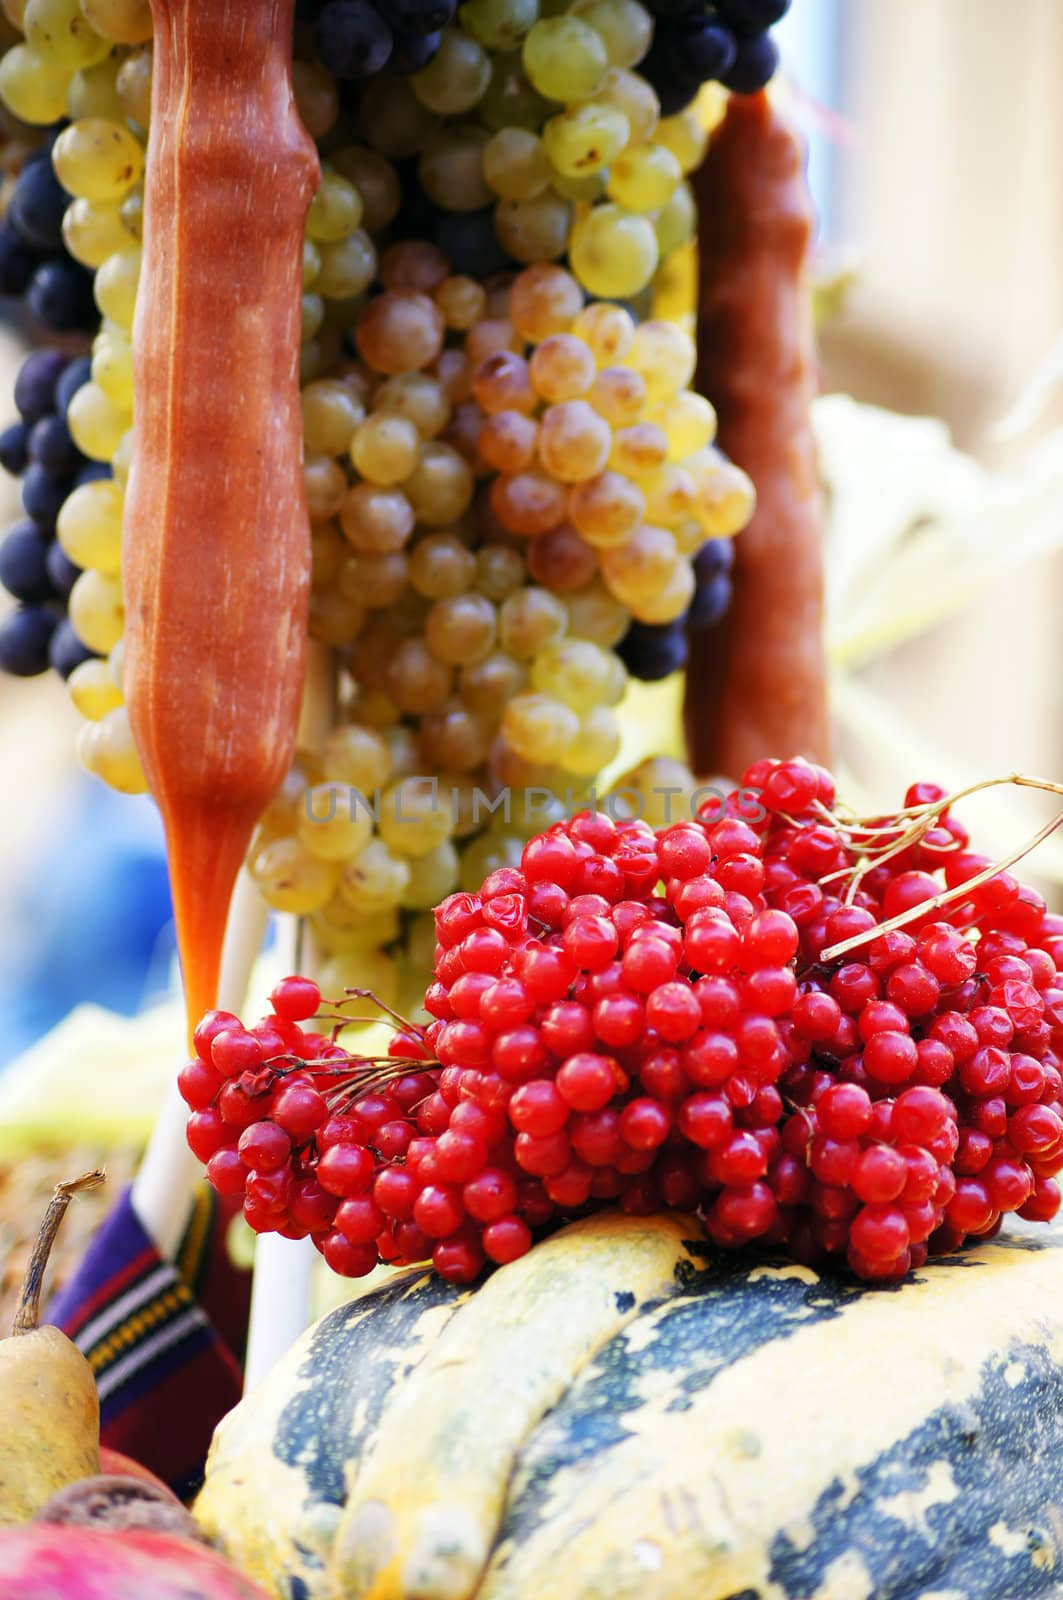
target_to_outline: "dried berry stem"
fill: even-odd
[[[26,1271],[12,1325],[12,1336],[30,1334],[38,1329],[41,1287],[51,1250],[63,1218],[74,1194],[102,1184],[106,1180],[103,1170],[94,1170],[75,1179],[57,1184],[42,1220]]]

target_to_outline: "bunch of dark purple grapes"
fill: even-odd
[[[644,0],[655,19],[654,43],[639,69],[657,91],[663,115],[675,114],[691,102],[704,82],[713,80],[738,93],[753,93],[768,84],[778,64],[778,49],[769,31],[790,9],[791,0],[707,0]]]

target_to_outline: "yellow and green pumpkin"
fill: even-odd
[[[934,1262],[899,1286],[868,1287],[801,1268],[720,1256],[683,1216],[637,1219],[607,1213],[570,1226],[469,1291],[415,1270],[325,1316],[218,1428],[195,1515],[223,1552],[282,1600],[987,1600],[1063,1594],[1063,1233],[1018,1227],[989,1244]]]

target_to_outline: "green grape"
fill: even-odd
[[[492,651],[495,641],[497,622],[495,608],[487,598],[475,592],[470,592],[436,600],[425,618],[425,642],[436,659],[455,666],[463,666],[485,659]]]
[[[306,229],[311,239],[321,242],[336,242],[349,236],[362,222],[364,210],[360,193],[354,184],[327,165],[322,167],[320,183],[312,199],[307,216]]]
[[[345,558],[339,571],[338,588],[344,598],[357,601],[369,610],[396,604],[406,593],[408,579],[407,560],[403,551],[376,555],[350,555]]]
[[[504,544],[488,543],[477,548],[475,559],[475,588],[493,602],[499,603],[522,585],[525,575],[525,563],[519,552]]]
[[[535,457],[538,426],[533,419],[516,410],[501,410],[485,418],[478,435],[478,452],[483,461],[499,473],[519,473],[531,464]]]
[[[575,203],[588,205],[599,199],[604,194],[608,172],[605,168],[580,176],[568,176],[551,167],[550,186],[555,195]]]
[[[351,644],[361,630],[365,617],[364,607],[333,590],[317,591],[311,595],[309,611],[309,633],[317,642],[337,648]]]
[[[651,478],[667,461],[668,441],[663,429],[650,422],[641,422],[614,431],[610,465],[633,479]]]
[[[527,200],[500,200],[495,207],[494,224],[497,237],[508,254],[521,263],[552,262],[564,253],[569,240],[571,224],[571,206],[561,197],[548,190]]]
[[[136,298],[142,263],[142,250],[138,245],[110,255],[96,272],[94,283],[94,297],[102,315],[128,332],[132,329]]]
[[[272,909],[298,915],[308,915],[323,908],[331,898],[339,876],[337,864],[316,857],[306,850],[297,837],[289,835],[269,841],[253,852],[249,862],[249,873]]]
[[[568,628],[568,613],[564,601],[543,588],[530,586],[512,593],[500,606],[498,617],[498,637],[502,649],[517,660],[530,660],[543,649],[561,639]]]
[[[544,148],[551,163],[564,177],[578,178],[591,174],[608,165],[624,150],[629,138],[629,124],[623,113],[603,102],[591,101],[585,104],[568,107],[564,112],[548,120],[542,134]]]
[[[496,54],[491,59],[491,78],[478,106],[478,114],[484,125],[495,131],[516,127],[536,133],[552,108],[550,102],[532,87],[522,69],[520,51],[509,54]]]
[[[348,548],[333,521],[315,525],[311,529],[311,583],[316,588],[323,589],[335,581],[349,553]]]
[[[427,777],[412,775],[391,786],[382,797],[378,827],[380,835],[394,852],[406,858],[424,856],[452,836],[454,825],[453,811],[449,796],[438,783]]]
[[[599,367],[610,367],[624,358],[634,342],[635,324],[633,318],[623,307],[601,302],[593,302],[581,310],[572,325],[571,331],[585,342],[592,352]]]
[[[643,59],[653,39],[654,24],[652,14],[636,0],[576,0],[569,13],[596,29],[603,38],[611,67],[625,69],[633,67]]]
[[[477,717],[462,701],[453,699],[425,714],[420,725],[420,751],[428,770],[435,771],[448,770],[458,774],[481,768],[487,757],[493,730],[484,719]]]
[[[313,341],[323,324],[325,311],[324,299],[317,292],[308,292],[301,295],[301,319],[300,334],[301,342],[306,345]]]
[[[424,910],[435,906],[459,886],[459,854],[449,837],[432,850],[409,861],[410,876],[401,900],[403,908],[409,910]]]
[[[567,638],[539,652],[532,663],[531,682],[533,688],[560,700],[582,716],[601,703],[612,679],[611,654],[589,640]]]
[[[132,410],[133,402],[133,356],[131,342],[116,333],[101,333],[94,342],[91,373],[92,378],[119,407]]]
[[[482,163],[484,179],[494,193],[504,199],[517,201],[530,199],[542,193],[548,185],[550,177],[550,165],[541,139],[530,130],[518,127],[505,127],[496,132],[482,150]]]
[[[678,462],[702,450],[713,442],[717,428],[717,417],[714,409],[708,400],[688,389],[682,389],[652,409],[647,419],[661,428],[667,437],[669,461]]]
[[[541,463],[550,476],[563,483],[576,483],[595,477],[604,470],[609,459],[613,436],[608,424],[585,400],[573,400],[549,406],[539,422],[538,452]]]
[[[122,200],[119,209],[123,225],[132,238],[139,243],[143,237],[143,213],[144,207],[143,184],[138,184],[132,188]]]
[[[28,46],[44,60],[73,71],[95,64],[111,53],[111,42],[101,37],[90,25],[78,0],[27,0],[23,14],[22,29]]]
[[[527,669],[504,650],[496,650],[482,661],[462,668],[459,675],[458,690],[461,699],[475,715],[499,721],[508,701],[527,684],[528,678]]]
[[[748,475],[710,446],[685,460],[684,465],[694,478],[697,489],[696,515],[706,537],[731,537],[746,526],[753,514],[756,503],[755,487]]]
[[[472,109],[483,96],[491,76],[490,59],[476,39],[454,27],[447,27],[442,30],[438,49],[429,64],[409,80],[413,92],[422,105],[439,115],[454,116]]]
[[[114,449],[111,458],[111,466],[113,479],[123,490],[127,482],[132,462],[134,439],[133,430],[130,425],[122,435]]]
[[[401,929],[396,897],[389,900],[378,910],[363,910],[352,902],[344,891],[344,882],[349,866],[341,878],[339,888],[325,906],[310,916],[310,926],[315,936],[326,950],[336,953],[357,950],[371,950],[393,943],[399,936]],[[366,850],[372,850],[379,841],[372,841]]]
[[[630,148],[620,153],[611,167],[607,187],[610,197],[632,212],[654,212],[668,204],[682,178],[679,164],[674,154],[662,145],[650,144]]]
[[[360,145],[344,145],[330,151],[330,166],[357,188],[363,205],[362,224],[370,234],[377,234],[388,226],[398,212],[401,202],[401,190],[397,173],[391,162],[375,150]]]
[[[95,29],[107,39],[120,44],[137,44],[150,40],[152,36],[152,20],[150,0],[80,0],[81,10]]]
[[[410,881],[411,869],[409,861],[395,854],[381,838],[375,837],[347,863],[340,878],[338,894],[342,901],[359,913],[378,915],[398,907]]]
[[[129,724],[125,706],[119,706],[107,711],[100,720],[85,724],[79,732],[77,743],[77,756],[84,766],[115,790],[128,794],[145,793],[148,786]]]
[[[595,576],[598,566],[596,554],[592,546],[581,537],[573,526],[564,524],[532,541],[528,550],[528,571],[536,582],[558,594],[564,595],[579,590]]]
[[[459,19],[463,27],[489,51],[513,51],[539,16],[539,0],[467,0],[459,9]]]
[[[413,729],[404,724],[397,722],[382,729],[391,756],[393,781],[418,773],[420,754],[417,737]]]
[[[573,334],[557,334],[549,337],[538,345],[532,355],[529,365],[530,377],[536,391],[543,400],[553,403],[575,399],[587,394],[595,380],[596,368],[594,357],[589,347]]]
[[[304,444],[308,452],[339,457],[349,449],[353,432],[364,419],[364,408],[352,390],[341,379],[322,379],[310,384],[302,391],[301,400]]]
[[[150,46],[144,46],[132,52],[120,66],[117,74],[116,87],[123,113],[145,130],[150,124],[153,65],[153,54]]]
[[[119,122],[123,121],[127,113],[118,89],[118,62],[113,58],[108,58],[76,72],[70,81],[67,93],[67,113],[72,122],[91,116]]]
[[[439,119],[415,94],[408,78],[383,73],[362,83],[358,103],[358,128],[365,143],[381,156],[394,160],[403,160],[418,155],[437,136],[440,126]]]
[[[479,209],[491,202],[492,190],[485,180],[483,165],[484,151],[491,137],[487,129],[461,124],[445,129],[427,150],[423,152],[418,163],[418,178],[422,189],[429,199],[443,211],[465,212]]]
[[[640,374],[625,366],[601,368],[587,396],[588,402],[614,429],[630,426],[640,419],[646,402],[646,384]]]
[[[571,14],[542,19],[535,23],[525,38],[522,50],[522,62],[525,73],[533,88],[546,98],[564,102],[580,101],[592,97],[601,85],[609,65],[607,49],[603,36],[598,30]]]
[[[647,398],[651,406],[669,398],[687,386],[693,377],[696,361],[696,351],[693,340],[673,322],[657,319],[641,323],[636,332],[635,339],[627,359],[630,366],[642,374],[647,386]]]
[[[412,422],[398,416],[374,412],[357,426],[350,441],[350,457],[355,468],[365,480],[380,485],[394,485],[409,477],[420,461],[422,446],[421,436]]]
[[[347,300],[359,295],[369,287],[376,275],[377,267],[377,253],[369,235],[363,228],[357,228],[346,237],[332,243],[323,243],[320,248],[321,265],[315,284],[316,292],[328,300]]]
[[[452,534],[438,533],[421,538],[410,552],[408,568],[409,580],[415,590],[429,599],[460,595],[471,586],[477,564],[473,554],[461,540]]]
[[[387,742],[378,730],[360,723],[347,723],[331,729],[321,749],[321,765],[325,777],[334,782],[346,784],[368,797],[384,786],[392,776],[392,758]]]
[[[693,109],[689,107],[675,115],[663,119],[658,123],[655,140],[674,154],[683,173],[688,174],[700,166],[707,150],[709,134],[707,129]]]
[[[619,753],[621,746],[621,726],[615,714],[603,705],[591,709],[581,718],[577,736],[559,760],[563,770],[576,776],[590,777],[609,765]]]
[[[92,721],[97,721],[124,702],[121,691],[114,683],[107,661],[100,659],[89,659],[79,664],[67,679],[67,688],[74,706],[82,716]]]
[[[116,575],[109,575],[89,568],[82,572],[75,581],[69,597],[69,612],[70,620],[81,641],[90,649],[101,655],[107,654],[122,636],[124,625],[124,607],[120,580]]]
[[[124,640],[119,640],[109,653],[107,659],[107,668],[115,685],[123,694]]]
[[[373,832],[372,816],[367,807],[349,787],[340,783],[329,782],[306,789],[296,826],[297,837],[305,849],[316,858],[327,861],[343,861],[356,854],[366,846]]]
[[[569,247],[570,263],[578,279],[591,294],[607,297],[628,297],[636,294],[650,282],[658,261],[656,237],[652,224],[646,218],[628,213],[615,204],[601,204],[593,207],[573,225]]]
[[[436,289],[434,299],[448,329],[455,331],[466,331],[483,317],[486,304],[486,292],[475,279],[461,274],[448,276]]]
[[[32,125],[47,125],[65,116],[67,109],[67,91],[71,76],[69,71],[43,57],[25,44],[15,44],[0,58],[0,98],[11,113],[22,121]]]
[[[413,510],[407,497],[400,491],[362,482],[354,485],[347,491],[339,512],[339,519],[345,537],[356,551],[368,554],[386,553],[402,549],[413,530],[415,520]]]
[[[664,259],[694,238],[697,225],[697,209],[693,193],[689,184],[681,180],[668,202],[658,212],[654,220],[660,256]]]
[[[666,582],[651,593],[640,596],[631,606],[633,616],[639,621],[653,625],[661,625],[676,621],[685,613],[693,599],[696,585],[692,567],[687,561],[678,560]]]
[[[128,408],[119,408],[95,382],[89,382],[77,390],[71,401],[67,415],[67,422],[72,438],[82,453],[93,460],[106,462],[111,460],[131,422],[131,414]]]
[[[565,269],[541,262],[521,272],[512,283],[509,296],[509,314],[513,327],[523,340],[537,343],[553,334],[569,331],[581,310],[584,298],[576,280]]]
[[[418,992],[422,997],[433,968],[436,937],[434,917],[428,912],[413,916],[406,930],[406,953],[411,965],[425,976],[418,984]],[[411,1015],[404,1008],[403,1015]]]
[[[341,998],[347,990],[368,990],[385,1005],[394,1005],[399,996],[399,972],[395,959],[384,950],[364,947],[336,954],[325,962],[317,976],[323,993]],[[373,1017],[372,1000],[364,999],[347,1006],[347,1013],[352,1016]]]
[[[574,637],[588,639],[610,650],[623,638],[629,627],[630,614],[626,606],[612,595],[597,576],[585,589],[566,597],[570,634]]]
[[[119,201],[141,178],[144,167],[144,152],[139,142],[129,130],[107,119],[90,117],[71,124],[60,134],[52,150],[53,166],[61,184],[75,197],[103,201]]]
[[[437,306],[426,294],[410,289],[388,289],[370,300],[359,317],[356,332],[356,344],[362,359],[377,373],[394,375],[426,368],[438,357],[442,349],[446,331],[442,316]]]
[[[430,439],[439,433],[450,420],[452,409],[444,388],[437,378],[421,372],[398,374],[388,379],[373,392],[372,405],[374,414],[383,414],[404,418],[413,423],[423,439]]]
[[[469,465],[456,450],[443,442],[432,440],[422,446],[419,464],[402,487],[418,523],[430,527],[442,527],[458,522],[472,501],[474,482]]]
[[[70,255],[89,268],[98,268],[113,254],[129,248],[132,240],[122,221],[119,207],[115,204],[76,199],[65,210],[62,226],[63,238]]]
[[[511,475],[499,475],[492,484],[489,493],[489,505],[494,516],[507,532],[532,537],[547,533],[558,526],[564,519],[566,508],[565,486],[540,468],[531,468]]]
[[[542,763],[556,763],[571,746],[579,731],[579,719],[571,709],[555,698],[535,691],[525,691],[515,696],[507,707],[502,720],[502,733],[506,742],[517,755],[527,760]]]
[[[674,538],[669,530],[645,524],[623,545],[603,551],[600,560],[602,575],[611,592],[634,611],[636,603],[662,589],[671,578],[677,566],[678,554]]]
[[[329,520],[339,513],[347,491],[347,477],[339,463],[329,455],[304,456],[303,471],[308,512],[312,522]]]
[[[659,469],[655,475],[643,482],[646,499],[646,517],[651,523],[672,529],[687,525],[694,515],[697,497],[696,485],[692,475],[675,464],[669,463]]]
[[[451,693],[452,669],[431,652],[423,638],[404,638],[394,647],[386,668],[386,688],[403,714],[418,716],[444,703]]]
[[[519,868],[524,844],[523,838],[515,833],[498,833],[491,831],[473,839],[461,854],[459,888],[468,893],[476,893],[489,873],[504,867]]]
[[[645,518],[645,497],[640,487],[621,473],[610,470],[575,486],[569,495],[569,515],[573,526],[584,540],[593,547],[603,549],[626,543]]]
[[[630,142],[633,146],[647,143],[654,134],[660,115],[660,103],[654,89],[640,74],[615,66],[610,68],[596,96],[597,100],[613,107],[626,117],[630,128]]]
[[[371,687],[361,683],[357,689],[355,697],[348,708],[352,713],[356,713],[363,723],[382,732],[392,729],[399,721],[401,713],[384,689]]]

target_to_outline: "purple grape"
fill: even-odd
[[[455,0],[378,0],[378,8],[389,24],[398,33],[421,36],[433,34],[449,24],[453,19],[457,8]]]
[[[698,585],[706,584],[719,575],[726,575],[731,572],[734,560],[734,540],[730,538],[709,539],[698,551],[694,560],[694,572]]]
[[[36,676],[44,672],[50,663],[50,648],[58,630],[56,617],[49,611],[38,605],[25,605],[19,607],[0,624],[0,669],[12,675],[25,677]]]
[[[634,622],[618,647],[618,653],[632,676],[644,682],[658,681],[681,669],[686,664],[688,649],[683,621],[660,625],[651,625]]]
[[[111,478],[113,474],[109,463],[94,461],[85,461],[77,472],[74,482],[75,488],[87,483]]]
[[[26,602],[46,602],[55,598],[55,588],[48,569],[48,556],[52,543],[48,533],[31,521],[21,521],[11,528],[0,544],[0,583],[15,599]]]
[[[760,33],[775,25],[790,10],[791,0],[715,0],[715,6],[728,26],[741,35],[750,35]]]
[[[70,359],[59,349],[45,347],[34,351],[24,360],[15,379],[14,390],[14,401],[22,419],[31,424],[54,412],[57,383]]]
[[[65,418],[73,395],[91,378],[91,357],[85,356],[72,361],[60,377],[55,387],[55,410]]]
[[[47,553],[47,570],[53,587],[60,599],[67,597],[82,569],[69,559],[57,541],[52,541]]]
[[[435,225],[435,241],[449,261],[453,272],[484,278],[511,268],[513,264],[495,234],[492,206],[481,210],[463,213],[439,213]]]
[[[18,477],[24,471],[27,461],[28,434],[29,430],[24,422],[19,421],[11,424],[0,433],[0,466],[13,477]]]
[[[99,314],[93,295],[93,274],[68,257],[62,256],[45,262],[36,269],[26,294],[26,302],[31,315],[53,332],[89,331],[98,326]]]
[[[778,64],[778,49],[770,34],[762,33],[757,35],[739,38],[734,62],[721,78],[724,85],[735,93],[744,94],[754,93],[765,87],[774,74]]]
[[[441,34],[437,31],[429,34],[402,34],[396,33],[392,55],[389,64],[392,70],[406,75],[422,70],[432,59],[438,50]]]
[[[53,476],[71,476],[85,460],[74,442],[64,419],[57,415],[41,418],[33,427],[29,437],[28,452],[30,458]]]
[[[321,64],[336,77],[350,79],[363,79],[378,73],[386,66],[392,51],[393,40],[391,30],[384,18],[365,0],[330,0],[320,14],[314,26],[314,47]]]
[[[82,661],[95,658],[96,654],[82,643],[69,620],[64,618],[55,627],[50,639],[49,658],[51,665],[65,680]]]
[[[4,223],[0,225],[0,295],[14,297],[23,295],[40,263],[40,255],[24,243],[10,226]]]
[[[687,617],[687,626],[693,630],[700,631],[715,626],[727,612],[731,601],[732,589],[729,577],[721,572],[703,586],[699,585]]]
[[[21,493],[22,503],[27,515],[42,526],[52,529],[61,508],[73,487],[70,477],[57,477],[51,474],[37,462],[30,462],[21,481]]]
[[[8,222],[25,244],[42,252],[53,253],[63,250],[62,224],[64,213],[70,198],[55,177],[51,160],[37,162],[23,168],[13,188],[6,215]]]

